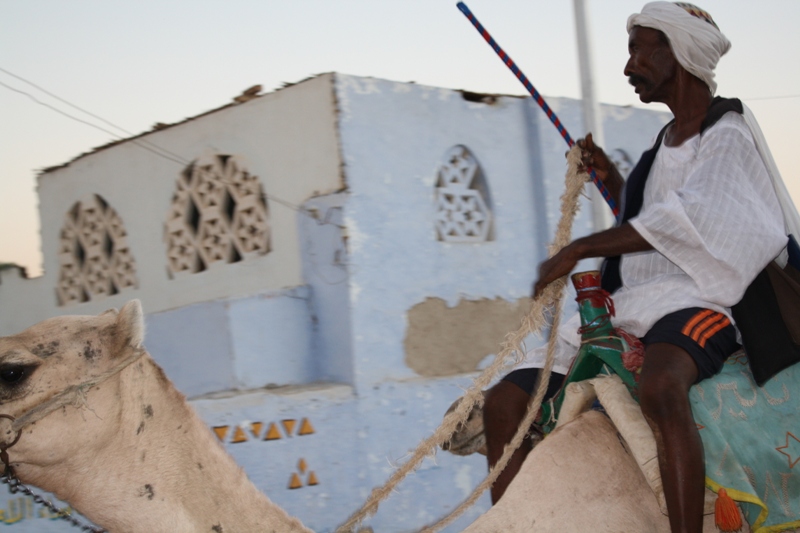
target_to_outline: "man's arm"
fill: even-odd
[[[538,296],[547,285],[572,271],[580,260],[597,257],[611,257],[623,254],[652,250],[653,246],[638,233],[628,222],[619,226],[578,239],[569,244],[551,258],[540,264],[539,269],[539,277],[534,286],[534,297]]]

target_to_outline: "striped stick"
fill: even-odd
[[[506,65],[515,75],[550,119],[571,149],[575,143],[560,120],[525,75],[486,30],[463,2],[458,2],[457,7],[469,20]],[[592,180],[611,209],[615,217],[619,217],[619,209],[606,186],[598,178],[593,168],[587,167],[588,171]]]

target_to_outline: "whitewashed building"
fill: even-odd
[[[0,336],[15,333],[45,318],[60,314],[95,314],[138,297],[147,313],[146,347],[261,489],[316,532],[333,531],[422,439],[436,429],[446,408],[467,388],[484,358],[496,351],[506,332],[517,329],[537,269],[556,225],[565,169],[563,140],[531,98],[481,94],[330,73],[236,103],[86,153],[61,166],[45,170],[38,178],[44,275],[27,280],[17,268],[0,270]],[[484,457],[458,458],[442,453],[405,481],[370,523],[380,532],[413,531],[447,512],[469,493],[487,472]],[[602,105],[606,144],[623,167],[630,167],[668,118],[665,113]],[[0,519],[21,531],[67,531],[68,525],[51,521],[24,497],[1,494]],[[580,101],[554,97],[548,101],[574,136],[583,135]],[[447,531],[459,531],[489,506],[487,496]],[[576,236],[590,232],[590,209],[585,205],[574,230]]]

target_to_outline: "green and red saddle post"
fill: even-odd
[[[609,293],[600,287],[600,271],[588,271],[574,274],[570,277],[577,293],[576,300],[578,304],[581,323],[580,331],[581,337],[581,347],[568,372],[560,391],[548,402],[543,404],[538,423],[547,434],[554,429],[568,384],[594,378],[599,374],[612,373],[618,374],[634,398],[638,400],[636,375],[624,367],[622,354],[630,349],[627,343],[618,333],[611,324],[611,318],[614,314],[613,302]]]

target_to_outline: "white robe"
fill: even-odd
[[[787,235],[782,208],[774,185],[749,128],[742,115],[730,111],[703,134],[692,137],[677,147],[660,146],[645,188],[644,201],[640,214],[628,221],[655,249],[650,251],[623,255],[621,266],[623,285],[613,296],[617,312],[611,323],[639,337],[644,336],[657,320],[674,311],[691,307],[709,308],[731,317],[729,308],[740,300],[745,290],[758,273],[786,247]],[[560,328],[554,371],[566,374],[581,342],[576,330],[580,319],[576,315]],[[544,366],[547,346],[530,351],[519,368]]]

